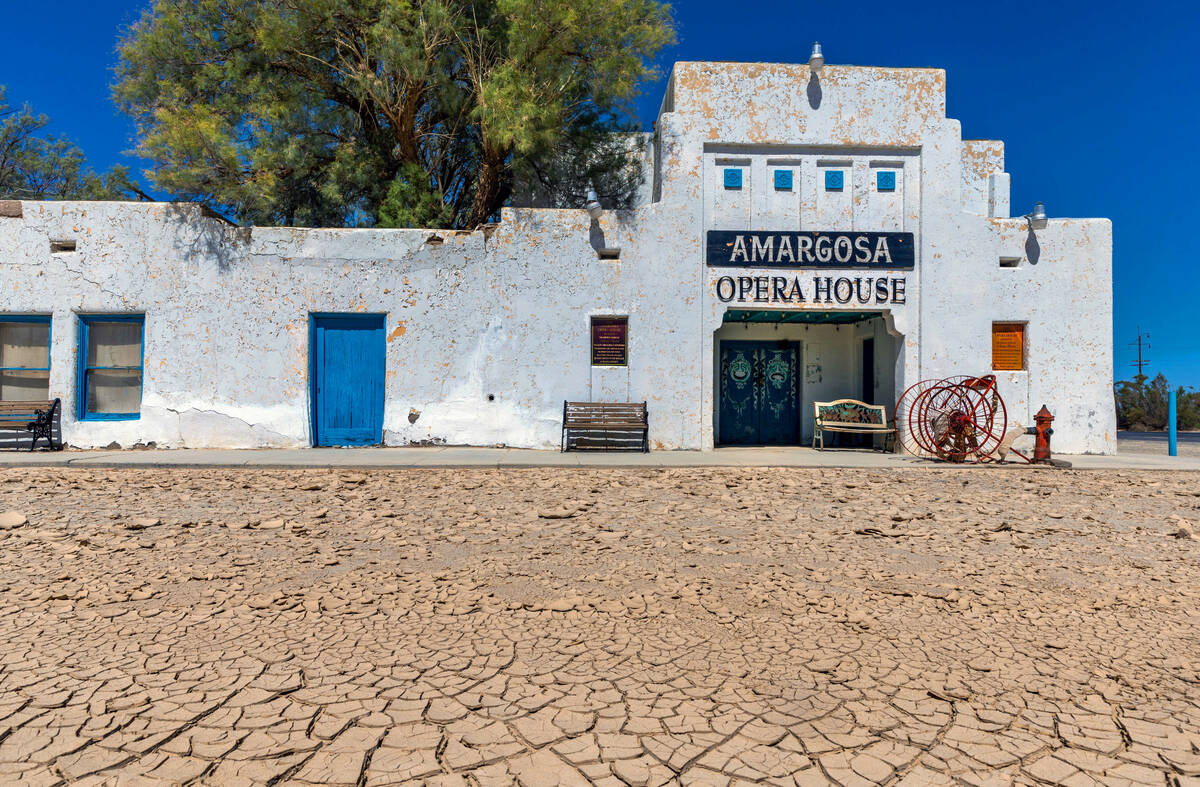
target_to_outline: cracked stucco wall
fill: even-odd
[[[302,446],[309,444],[308,329],[310,312],[383,312],[388,318],[385,442],[557,447],[563,399],[647,400],[656,449],[707,449],[714,444],[714,337],[730,304],[715,298],[716,273],[704,266],[704,236],[707,229],[891,229],[915,233],[916,269],[889,274],[906,278],[907,301],[879,309],[896,348],[884,378],[895,383],[885,402],[922,377],[989,371],[991,321],[1028,321],[1029,370],[1000,377],[1012,420],[1023,422],[1044,402],[1056,413],[1055,449],[1064,452],[1113,452],[1116,444],[1111,391],[1111,226],[1104,220],[1052,220],[1030,246],[1024,222],[1008,216],[1008,181],[1001,143],[963,141],[958,122],[945,117],[945,74],[939,70],[826,67],[816,81],[804,65],[679,63],[656,127],[654,172],[646,175],[660,199],[630,211],[606,211],[595,228],[582,210],[509,209],[486,234],[420,230],[232,228],[185,204],[27,203],[0,215],[0,313],[53,313],[51,390],[64,400],[63,433],[70,444],[88,447],[153,441],[164,447]],[[76,422],[74,413],[77,312],[145,312],[145,372],[139,421]],[[590,314],[629,315],[629,368],[592,368],[588,362]],[[747,162],[752,187],[744,190],[746,226],[718,226],[717,160],[733,156]],[[794,161],[799,174],[796,212],[754,187],[778,160]],[[825,210],[815,174],[831,160],[844,163],[850,180],[845,203]],[[903,187],[891,202],[881,202],[870,186],[877,166],[895,167]],[[49,238],[74,238],[75,253],[50,254]],[[595,246],[620,247],[620,260],[599,260]],[[999,268],[1000,256],[1021,258],[1017,268]],[[827,270],[821,276],[857,275],[854,271]],[[788,274],[811,278],[815,271],[798,269]]]

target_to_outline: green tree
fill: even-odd
[[[1167,428],[1169,421],[1169,393],[1171,386],[1163,374],[1159,372],[1147,385],[1145,375],[1136,376],[1134,381],[1121,381],[1115,384],[1114,391],[1117,410],[1118,427],[1135,431],[1162,430]],[[1183,430],[1200,429],[1200,392],[1180,386],[1176,388],[1177,400],[1177,428]]]
[[[1145,375],[1140,376],[1133,382],[1122,381],[1117,384],[1115,389],[1119,426],[1137,431],[1165,429],[1167,423],[1168,409],[1167,395],[1169,390],[1165,376],[1160,373],[1147,385]]]
[[[1200,392],[1193,388],[1186,389],[1181,385],[1177,389],[1177,429],[1182,430],[1187,430],[1191,431],[1200,430]]]
[[[203,202],[248,223],[299,225],[373,224],[474,229],[509,201],[515,179],[536,176],[557,149],[578,149],[583,167],[614,166],[602,152],[608,134],[631,128],[631,103],[653,68],[653,56],[674,38],[669,12],[658,0],[157,0],[122,41],[114,97],[138,124],[138,152],[152,164],[146,177],[172,196]],[[545,177],[546,182],[578,191],[579,179]],[[580,199],[582,194],[561,192],[555,199]]]
[[[103,177],[87,168],[83,152],[67,139],[44,134],[50,120],[46,116],[34,114],[29,106],[13,107],[7,102],[5,86],[0,86],[0,199],[45,200],[59,199],[74,200],[100,200],[126,198],[135,189],[124,168],[116,167]]]

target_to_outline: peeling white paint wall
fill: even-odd
[[[660,198],[631,211],[606,212],[594,228],[583,210],[509,209],[490,231],[236,229],[204,216],[196,206],[122,203],[21,203],[21,217],[0,216],[0,313],[53,313],[51,394],[62,397],[64,439],[81,448],[154,441],[161,447],[303,446],[309,444],[308,329],[311,312],[367,312],[387,314],[386,442],[557,447],[563,399],[647,400],[653,448],[710,449],[714,441],[714,338],[730,305],[715,298],[716,276],[775,272],[706,269],[703,261],[707,229],[895,230],[915,233],[916,270],[890,273],[908,281],[905,304],[847,310],[884,310],[897,347],[879,399],[887,402],[922,377],[989,373],[992,321],[1028,322],[1028,370],[999,376],[1011,419],[1026,423],[1043,402],[1055,413],[1055,451],[1109,453],[1115,450],[1112,374],[1111,225],[1105,220],[1053,220],[1031,240],[1024,220],[1008,219],[1008,182],[1001,142],[962,140],[958,122],[945,117],[945,74],[938,70],[826,66],[816,81],[804,65],[680,63],[674,69],[656,128],[654,166],[646,181]],[[111,422],[75,421],[77,313],[145,312],[145,366],[141,419]],[[629,367],[593,369],[589,363],[589,315],[629,315]],[[744,188],[733,195],[721,189],[720,168],[730,160],[746,167]],[[819,172],[830,165],[846,168],[843,193],[825,194]],[[772,171],[782,166],[795,167],[795,193],[774,192]],[[897,170],[897,192],[877,193],[873,174],[880,166]],[[75,238],[75,253],[50,254],[49,238]],[[787,275],[849,277],[856,271],[796,269]],[[598,260],[597,246],[621,248],[619,260]],[[857,397],[861,385],[848,377],[844,396]],[[1017,268],[999,268],[1000,257],[1021,258]],[[857,359],[825,359],[855,369]]]

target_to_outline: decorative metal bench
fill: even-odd
[[[854,399],[841,399],[829,402],[814,402],[815,427],[812,447],[824,450],[824,431],[834,432],[884,435],[884,451],[894,450],[896,434],[895,425],[888,426],[885,406],[879,405],[871,405]]]
[[[612,433],[626,435],[615,439],[617,448],[648,452],[648,413],[646,403],[584,402],[564,402],[561,450],[596,448],[610,449],[614,447]]]
[[[32,433],[31,452],[36,446],[38,441],[44,438],[53,450],[62,450],[62,443],[54,440],[54,428],[61,409],[61,402],[57,398],[51,401],[12,401],[0,402],[0,429],[28,431]]]

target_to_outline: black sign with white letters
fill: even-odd
[[[892,270],[913,269],[915,259],[913,233],[857,232],[792,232],[711,230],[707,233],[706,260],[708,266],[723,267],[883,269]]]

